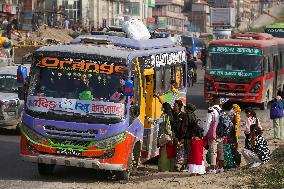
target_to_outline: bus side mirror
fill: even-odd
[[[130,96],[133,96],[134,90],[133,92],[134,88],[133,81],[129,79],[128,79],[125,84],[124,87],[124,96],[128,96],[126,97]]]
[[[27,75],[27,68],[22,65],[19,65],[17,69],[17,82],[21,84],[22,84],[26,81]]]
[[[25,100],[25,92],[24,87],[18,87],[18,98],[21,100]]]

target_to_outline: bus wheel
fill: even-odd
[[[127,170],[119,171],[116,172],[116,176],[117,180],[123,180],[127,182],[129,181],[131,173],[132,172],[137,169],[140,163],[140,156],[141,144],[140,142],[136,142],[133,149],[128,162],[128,166]]]
[[[39,163],[38,166],[38,171],[41,176],[48,176],[52,175],[55,167],[55,165],[49,164],[45,164]]]
[[[260,109],[263,110],[267,110],[268,106],[269,96],[269,94],[268,91],[264,102],[262,104],[261,102]]]

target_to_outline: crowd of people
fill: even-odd
[[[174,102],[173,107],[168,103],[163,101],[163,99],[157,95],[154,96],[162,103],[162,114],[160,118],[156,120],[146,117],[149,122],[159,126],[158,145],[160,147],[158,167],[159,171],[186,171],[194,175],[199,174],[213,174],[225,172],[224,170],[240,166],[242,154],[249,167],[256,167],[266,163],[270,159],[271,153],[269,149],[268,144],[262,134],[263,130],[260,121],[252,107],[245,110],[246,116],[245,128],[245,140],[244,149],[239,149],[239,141],[238,137],[241,124],[241,109],[237,104],[233,104],[229,112],[224,111],[222,108],[227,99],[217,98],[212,99],[209,105],[206,121],[202,122],[195,113],[197,107],[189,102],[184,108],[182,103],[179,99]],[[284,139],[283,134],[283,125],[282,121],[284,102],[280,96],[277,96],[273,102],[282,108],[282,114],[273,120],[275,131],[275,138]],[[205,158],[209,167],[205,169]]]

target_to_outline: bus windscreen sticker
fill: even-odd
[[[58,98],[47,97],[35,96],[29,96],[27,100],[27,108],[33,111],[43,112],[54,111],[67,112],[74,113],[78,113],[82,115],[91,114],[108,115],[123,116],[124,114],[124,104],[122,103],[107,102],[97,101],[91,101],[74,99]]]
[[[221,47],[216,47],[212,46],[214,47],[209,47],[208,52],[210,53],[214,53],[231,54],[237,54],[254,55],[258,55],[258,56],[262,55],[262,51],[259,49],[255,48],[239,47],[230,46],[229,48],[229,46]]]
[[[236,77],[256,77],[261,76],[261,72],[255,71],[246,71],[230,70],[207,70],[208,73],[213,76],[219,76]]]

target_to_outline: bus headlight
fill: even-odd
[[[258,82],[255,83],[250,90],[250,93],[258,93],[260,89],[261,84],[259,80]]]
[[[22,123],[20,127],[23,134],[24,134],[31,140],[37,143],[41,143],[42,144],[48,141],[41,135],[37,133],[32,129],[28,127],[28,126],[23,123]]]
[[[95,146],[102,149],[106,149],[111,147],[114,146],[114,145],[119,143],[124,140],[126,136],[124,132],[122,133],[121,133],[112,137],[98,141],[94,143]]]

